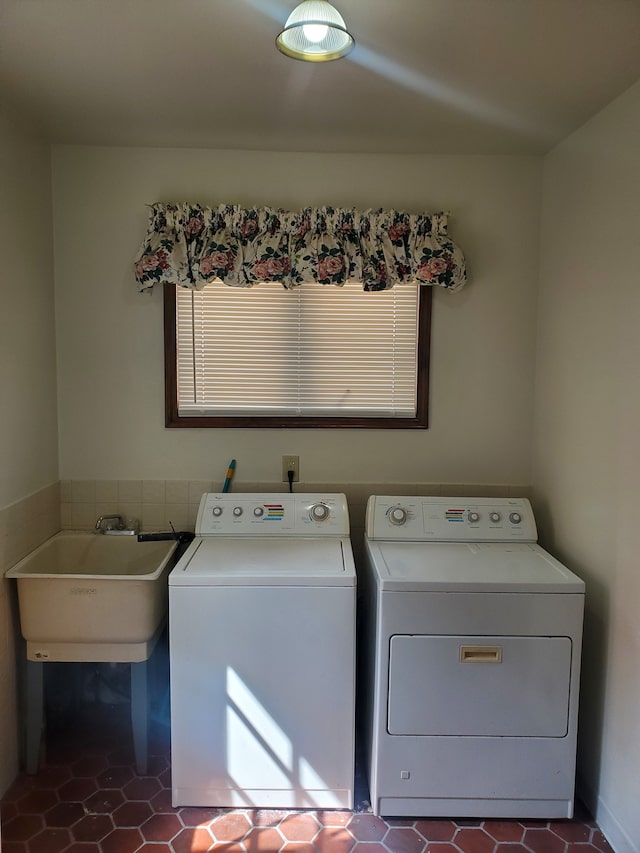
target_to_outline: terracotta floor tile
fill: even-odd
[[[464,853],[492,853],[496,845],[495,840],[480,828],[471,827],[459,829],[452,842]]]
[[[19,800],[16,804],[19,814],[41,814],[58,802],[58,797],[56,791],[45,789],[43,790],[34,790]]]
[[[89,813],[95,813],[112,814],[124,801],[124,797],[120,790],[100,790],[86,800],[85,807]]]
[[[506,842],[504,843],[500,843],[496,849],[497,853],[529,853],[529,849],[520,843]]]
[[[159,792],[162,788],[157,779],[152,777],[139,777],[134,779],[124,786],[122,790],[127,799],[132,800],[143,800],[148,801]]]
[[[53,788],[58,788],[72,776],[70,766],[45,766],[41,767],[37,775],[37,785],[39,789]]]
[[[346,826],[352,818],[352,812],[348,811],[340,811],[320,810],[316,812],[320,824],[325,827],[337,827]]]
[[[424,853],[459,853],[459,849],[448,842],[428,842],[426,847]]]
[[[274,827],[279,825],[281,821],[292,813],[285,810],[279,809],[249,809],[244,812],[249,824],[256,827]]]
[[[103,853],[133,853],[140,847],[143,842],[142,835],[138,829],[127,828],[127,829],[120,828],[112,831],[109,835],[105,837],[101,843]]]
[[[64,829],[45,829],[29,840],[28,846],[30,853],[60,853],[68,847],[72,840],[68,830]]]
[[[148,802],[138,801],[129,801],[124,803],[113,812],[112,817],[115,827],[127,828],[133,828],[140,827],[152,814],[152,810]]]
[[[252,829],[243,840],[244,847],[252,853],[277,853],[284,844],[284,840],[278,831],[272,828],[258,827]]]
[[[19,815],[4,825],[2,830],[3,842],[18,841],[27,841],[43,829],[43,819],[38,815]]]
[[[296,841],[292,842],[285,842],[284,846],[280,849],[285,853],[315,853],[316,849],[315,845],[311,842],[303,842]]]
[[[456,833],[457,829],[452,821],[440,820],[423,820],[416,821],[415,827],[427,841],[451,841]]]
[[[384,843],[392,853],[421,853],[424,849],[426,845],[424,840],[420,834],[413,829],[407,828],[394,828],[390,828],[384,839]]]
[[[110,767],[98,775],[96,779],[96,784],[101,788],[121,788],[131,780],[133,776],[133,771],[131,767],[126,766],[120,767]]]
[[[222,813],[220,809],[213,807],[208,808],[184,807],[180,807],[177,811],[181,820],[185,827],[194,827],[207,825],[213,820],[219,817]]]
[[[384,820],[371,814],[355,814],[346,826],[356,841],[381,841],[387,832],[388,827]]]
[[[154,812],[159,813],[165,813],[169,812],[173,813],[175,810],[172,806],[172,797],[171,790],[167,789],[163,789],[150,800],[150,804]]]
[[[565,841],[570,842],[588,842],[592,833],[588,826],[567,820],[568,821],[551,821],[549,825],[549,831],[550,831]]]
[[[557,836],[545,829],[527,829],[523,839],[523,844],[535,853],[565,853],[565,842]]]
[[[510,821],[488,820],[483,822],[482,826],[485,832],[497,841],[506,842],[520,842],[524,835],[524,827],[518,821]]]
[[[309,813],[303,813],[301,814],[290,814],[283,818],[279,824],[278,828],[285,841],[309,842],[320,830],[320,826],[315,816]]]
[[[58,795],[61,801],[65,802],[69,802],[73,801],[82,802],[97,791],[97,786],[95,780],[90,778],[73,778],[62,785],[58,790]]]
[[[4,839],[2,842],[4,853],[28,853],[27,847],[24,843],[20,842],[6,842]]]
[[[79,842],[98,842],[112,831],[114,827],[111,817],[105,814],[91,815],[86,816],[73,826],[72,830],[73,838]]]
[[[172,849],[171,845],[163,843],[155,842],[148,842],[143,844],[139,849],[138,853],[172,853]]]
[[[596,829],[592,835],[592,843],[595,848],[603,853],[614,853],[611,847],[604,836],[601,831]]]
[[[155,814],[141,826],[141,832],[146,841],[163,842],[168,842],[178,834],[183,829],[183,825],[177,815],[171,814]]]
[[[354,853],[388,853],[389,848],[381,843],[375,842],[357,842],[353,848]]]
[[[212,837],[208,830],[203,828],[189,828],[181,831],[172,841],[172,846],[174,849],[175,853],[205,853],[212,848],[214,842]]]
[[[66,848],[65,853],[101,853],[100,847],[97,843],[83,842],[74,842],[70,847]]]
[[[59,803],[47,811],[44,817],[46,826],[54,828],[57,827],[61,828],[71,826],[80,820],[85,814],[84,809],[81,803],[73,802]]]
[[[352,836],[346,829],[339,827],[322,829],[314,839],[314,843],[316,850],[320,853],[350,853],[356,843]]]
[[[244,837],[251,827],[249,820],[246,815],[232,812],[228,812],[211,821],[210,829],[215,841],[239,841]]]

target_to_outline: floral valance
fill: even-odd
[[[360,211],[327,207],[294,211],[266,208],[243,208],[231,205],[209,208],[188,204],[155,204],[151,206],[148,231],[135,265],[135,272],[140,291],[164,282],[198,290],[215,279],[235,287],[250,287],[261,282],[281,282],[288,290],[308,281],[341,286],[348,280],[361,280],[365,291],[386,290],[401,282],[442,286],[454,292],[465,284],[465,262],[462,251],[447,237],[447,214],[412,214],[391,210]]]

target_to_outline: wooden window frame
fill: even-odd
[[[292,428],[313,429],[428,429],[430,335],[431,327],[432,287],[419,285],[416,416],[412,417],[384,418],[356,416],[302,416],[288,417],[244,415],[234,416],[180,416],[178,412],[176,318],[176,285],[163,285],[164,314],[165,388],[165,427],[170,428],[200,429],[205,428],[272,428],[288,429]]]

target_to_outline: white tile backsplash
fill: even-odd
[[[168,530],[170,521],[176,530],[194,530],[199,503],[202,493],[216,490],[220,484],[202,480],[130,480],[98,481],[62,481],[59,488],[61,525],[63,529],[79,528],[84,529],[93,527],[98,516],[117,512],[126,517],[138,519],[143,530]],[[354,529],[363,527],[367,500],[371,494],[405,495],[439,495],[455,497],[499,496],[529,496],[530,487],[514,484],[366,483],[345,484],[300,482],[296,485],[295,492],[324,492],[345,493],[349,504],[351,525]],[[287,493],[288,486],[279,482],[233,482],[231,490],[239,493],[254,492]],[[26,509],[22,506],[20,522],[24,523]]]

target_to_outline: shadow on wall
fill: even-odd
[[[532,502],[538,528],[538,543],[584,580],[586,586],[578,730],[577,765],[577,794],[595,816],[597,809],[602,753],[607,664],[609,644],[610,596],[606,586],[556,541],[553,517],[547,500],[534,492]]]

